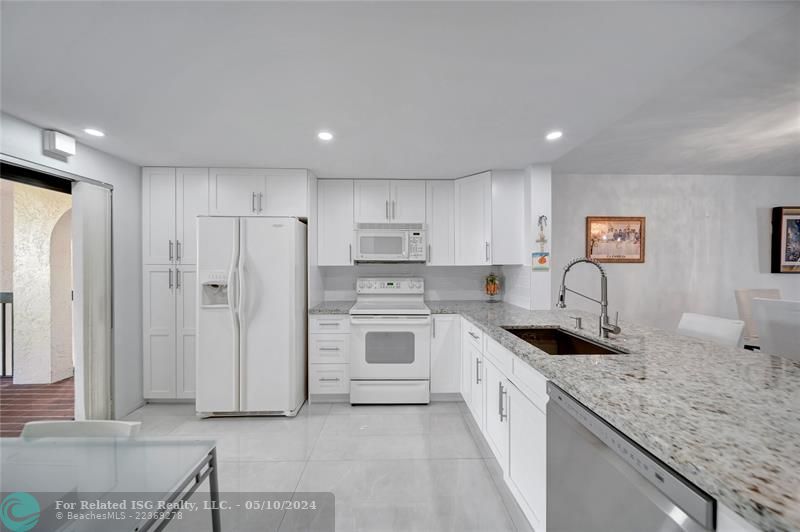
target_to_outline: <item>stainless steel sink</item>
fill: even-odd
[[[581,337],[559,328],[528,328],[504,327],[502,328],[534,346],[551,355],[620,354],[627,354],[626,351],[606,346]]]

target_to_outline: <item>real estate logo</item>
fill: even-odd
[[[4,526],[13,532],[22,532],[30,530],[35,527],[39,520],[40,516],[40,506],[36,498],[26,492],[15,492],[6,496],[0,504],[0,520]]]

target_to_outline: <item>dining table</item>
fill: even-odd
[[[14,529],[4,521],[11,518],[35,520],[37,530],[71,530],[134,531],[161,531],[183,512],[208,512],[213,532],[221,531],[216,444],[213,440],[150,438],[45,437],[41,438],[3,438],[0,442],[0,490],[2,494],[2,519],[7,528]],[[202,504],[188,502],[197,489],[206,481],[208,491]]]

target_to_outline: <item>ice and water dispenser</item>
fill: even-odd
[[[228,277],[227,272],[207,272],[201,280],[201,306],[209,308],[220,307],[228,307],[229,303],[228,296]]]

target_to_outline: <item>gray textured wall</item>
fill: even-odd
[[[553,300],[557,296],[562,266],[572,258],[584,255],[585,237],[585,217],[591,215],[646,216],[646,255],[644,264],[608,264],[610,313],[619,311],[621,318],[671,330],[675,328],[682,312],[695,312],[735,318],[737,313],[733,290],[737,288],[779,288],[784,298],[800,300],[800,275],[770,274],[770,219],[772,206],[800,205],[800,177],[629,175],[555,175],[553,179]],[[578,265],[570,272],[567,283],[570,288],[585,291],[596,297],[600,292],[597,271],[589,265]],[[568,307],[595,310],[598,306],[573,295],[567,295]]]

